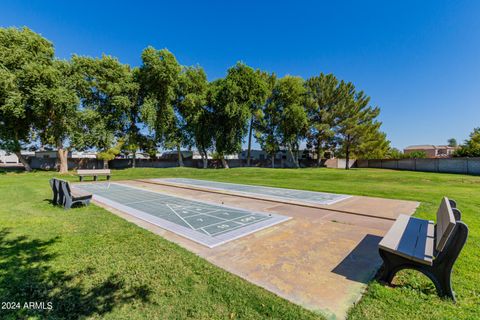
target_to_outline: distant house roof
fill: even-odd
[[[404,150],[418,150],[418,149],[423,150],[427,150],[444,149],[456,149],[459,147],[453,147],[446,145],[436,145],[438,146],[432,145],[413,145],[405,148]]]
[[[424,150],[431,149],[433,150],[437,148],[433,145],[413,145],[405,148],[404,150],[413,150],[420,149]]]

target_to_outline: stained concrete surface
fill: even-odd
[[[328,207],[339,211],[262,200],[181,188],[138,181],[120,181],[125,184],[196,200],[242,208],[256,211],[271,212],[287,215],[294,218],[286,222],[252,234],[215,248],[210,249],[175,234],[111,208],[108,209],[130,221],[184,247],[220,267],[270,291],[292,302],[321,313],[332,319],[342,319],[346,317],[348,310],[361,296],[368,282],[374,275],[381,263],[377,248],[377,244],[399,214],[413,214],[418,204],[417,202],[363,197],[353,197]]]

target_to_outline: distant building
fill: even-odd
[[[178,161],[178,151],[174,150],[169,150],[161,153],[157,153],[156,156],[159,159],[165,159]],[[192,159],[193,153],[192,151],[180,151],[182,155],[183,160],[190,159]]]
[[[54,159],[58,157],[57,152],[56,150],[42,150],[40,151],[35,151],[35,156],[36,158],[47,159]],[[68,158],[72,157],[71,156],[71,153],[69,151]]]
[[[426,154],[427,158],[442,158],[451,157],[455,151],[459,148],[457,147],[453,147],[446,145],[413,145],[405,148],[404,151],[405,154],[409,154],[415,152],[423,152]]]
[[[71,158],[75,158],[86,159],[84,158],[92,159],[96,159],[97,157],[97,153],[95,152],[72,152],[71,154]]]
[[[8,152],[4,150],[0,150],[0,163],[4,164],[11,163],[18,164],[19,162],[19,160],[17,156],[13,153]]]
[[[67,158],[71,159],[96,159],[97,157],[97,152],[75,151],[73,152],[68,152]],[[57,150],[40,150],[34,152],[34,157],[42,159],[55,159],[58,157]]]
[[[266,160],[271,160],[271,155],[266,152],[262,150],[257,150],[253,149],[250,154],[252,160],[257,160],[261,161]],[[285,150],[279,150],[275,155],[275,160],[283,160],[292,161],[290,153]],[[302,150],[299,150],[298,155],[298,159],[314,159],[314,155],[313,152],[306,149]],[[240,155],[240,159],[245,160],[247,159],[248,152],[247,150],[243,150]]]
[[[202,156],[200,152],[198,151],[193,151],[192,159],[196,160],[201,159],[202,159]],[[207,152],[207,159],[213,159],[212,154]]]

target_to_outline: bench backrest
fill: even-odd
[[[77,172],[77,174],[110,174],[111,172],[111,170],[109,169],[78,169]]]
[[[440,252],[444,249],[447,242],[452,233],[455,226],[456,221],[452,210],[450,202],[448,198],[444,197],[441,202],[440,206],[437,212],[436,233],[436,250]]]

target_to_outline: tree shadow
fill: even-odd
[[[58,255],[50,252],[49,247],[59,241],[59,236],[46,241],[20,236],[13,238],[9,237],[10,231],[6,229],[0,229],[0,302],[14,302],[20,304],[9,309],[0,309],[0,319],[25,319],[33,317],[55,319],[82,319],[89,316],[101,316],[112,311],[116,307],[135,301],[148,302],[151,290],[145,286],[127,287],[118,275],[111,275],[105,280],[93,286],[84,284],[84,279],[95,273],[95,269],[91,268],[74,273],[53,269],[49,262]]]

